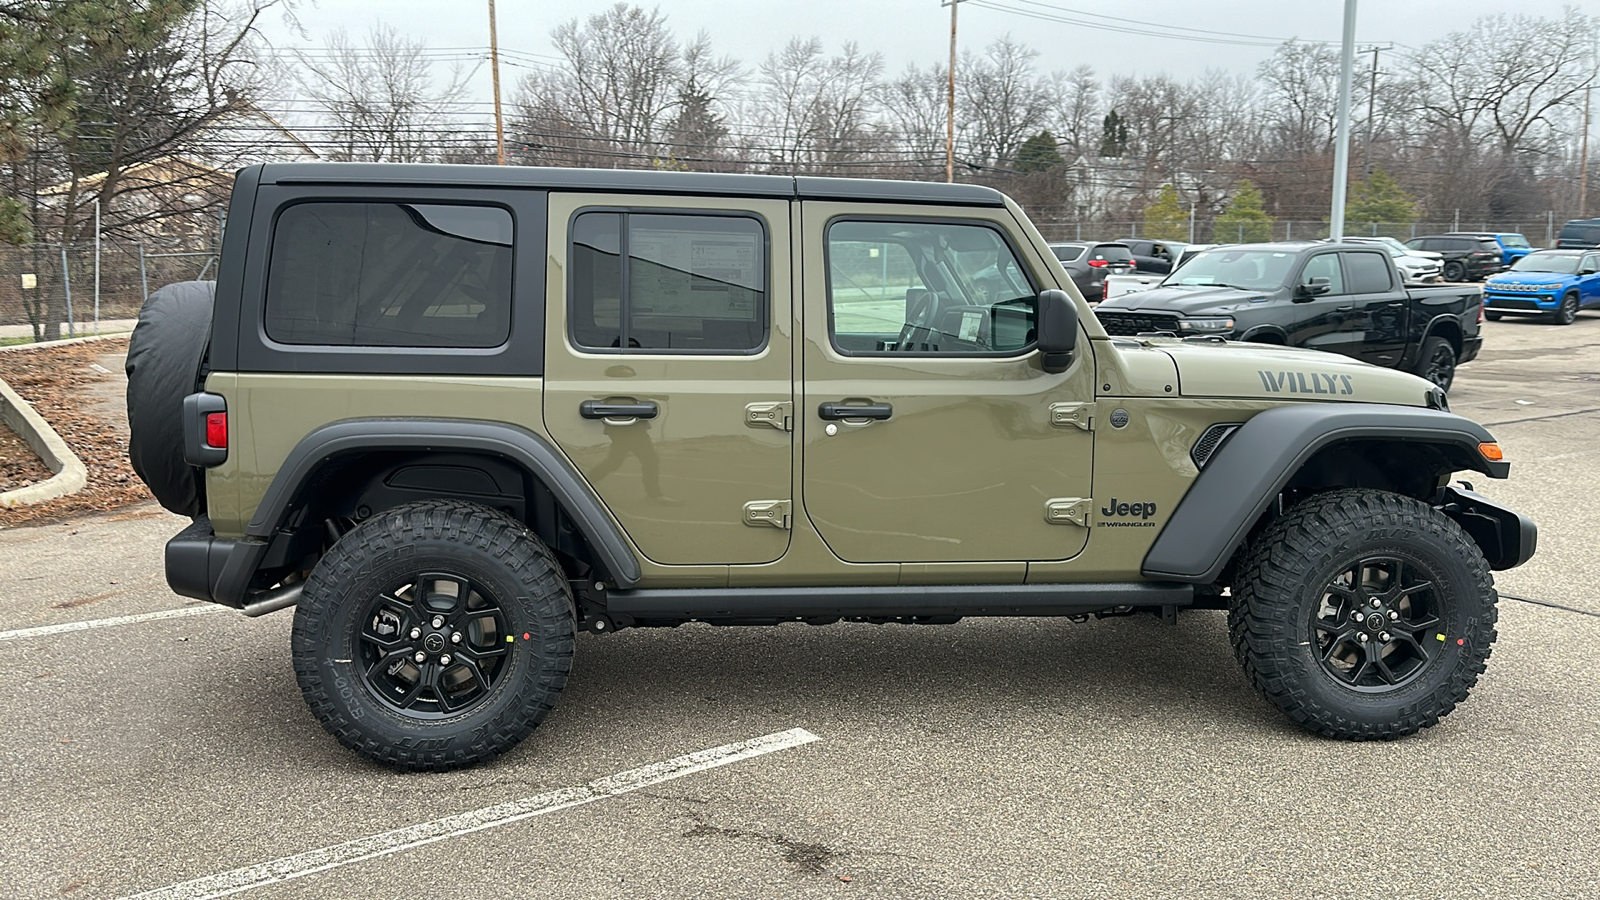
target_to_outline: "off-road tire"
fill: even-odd
[[[1442,275],[1445,281],[1453,283],[1460,283],[1466,281],[1466,267],[1461,261],[1451,261],[1445,263],[1442,270]]]
[[[410,503],[382,511],[349,531],[322,557],[309,576],[295,616],[291,642],[294,671],[312,714],[341,744],[376,762],[408,770],[445,770],[484,762],[515,747],[545,718],[567,681],[574,650],[574,606],[567,581],[547,547],[521,524],[496,511],[470,503],[440,500]],[[395,586],[412,580],[412,598],[457,578],[455,594],[463,611],[475,603],[495,603],[493,614],[466,613],[469,622],[493,621],[493,628],[470,623],[456,630],[487,633],[485,647],[472,649],[472,671],[490,669],[490,658],[501,659],[486,688],[470,687],[477,697],[454,713],[441,701],[427,705],[428,688],[419,690],[420,705],[402,710],[393,698],[380,695],[379,683],[395,691],[392,666],[402,660],[374,650],[383,613],[391,596],[398,611],[410,603]],[[402,624],[398,637],[409,641],[413,627],[434,638],[432,612]],[[436,683],[462,664],[457,643],[453,670],[442,664],[431,670]],[[505,657],[496,657],[486,647],[504,645]],[[384,665],[362,665],[365,658],[382,658]],[[418,665],[417,683],[424,682],[424,668]],[[442,635],[457,627],[446,623]]]
[[[1310,497],[1268,526],[1251,545],[1238,576],[1229,615],[1230,634],[1237,658],[1254,687],[1299,725],[1318,734],[1345,740],[1396,739],[1435,724],[1465,698],[1483,671],[1496,637],[1497,597],[1486,561],[1470,537],[1451,519],[1416,499],[1377,490],[1341,489]],[[1378,632],[1359,645],[1353,637],[1337,646],[1322,644],[1330,639],[1325,601],[1341,574],[1372,558],[1393,558],[1420,571],[1432,587],[1413,588],[1408,594],[1411,613],[1431,605],[1438,624],[1421,629],[1403,649],[1419,644],[1428,654],[1401,683],[1373,687],[1353,685],[1323,660],[1323,650],[1376,647]],[[1371,603],[1358,592],[1354,603]]]
[[[1502,313],[1498,312],[1492,312],[1486,311],[1484,314],[1486,320],[1491,321],[1499,321],[1504,317]]]
[[[1572,291],[1564,295],[1558,308],[1550,314],[1550,322],[1554,324],[1564,326],[1573,324],[1578,316],[1580,301],[1577,291]]]
[[[1446,393],[1450,389],[1457,366],[1457,354],[1452,344],[1445,337],[1435,335],[1427,337],[1421,348],[1413,373],[1433,383]]]

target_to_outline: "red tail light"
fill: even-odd
[[[1130,270],[1137,270],[1137,263],[1135,259],[1130,259],[1125,263]]]
[[[1109,281],[1102,281],[1102,295],[1101,302],[1105,302],[1108,298],[1109,294]]]
[[[206,429],[206,442],[208,446],[225,450],[228,446],[228,439],[227,416],[226,412],[213,412],[207,414],[205,423]]]
[[[1090,267],[1099,268],[1109,265],[1109,261],[1102,259],[1092,259],[1087,261],[1087,263]]]

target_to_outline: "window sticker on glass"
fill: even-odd
[[[756,318],[755,300],[761,288],[760,234],[717,233],[705,234],[676,227],[651,227],[646,216],[635,216],[630,237],[632,310],[636,315],[679,316],[747,321]]]

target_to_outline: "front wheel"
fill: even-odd
[[[521,524],[486,507],[455,501],[424,501],[384,510],[351,530],[322,557],[307,580],[292,628],[291,649],[296,677],[314,717],[345,746],[374,761],[409,770],[442,770],[483,762],[514,747],[546,716],[568,679],[574,648],[574,611],[569,586],[549,550]]]
[[[1576,320],[1579,309],[1579,295],[1575,292],[1570,292],[1563,297],[1559,307],[1550,315],[1550,321],[1554,324],[1563,326],[1572,324]]]
[[[1443,268],[1443,277],[1446,282],[1464,282],[1466,279],[1466,268],[1464,264],[1459,261],[1446,262]]]
[[[1435,724],[1465,698],[1483,671],[1496,636],[1497,598],[1485,560],[1475,544],[1454,521],[1416,499],[1381,491],[1346,489],[1321,494],[1300,503],[1266,529],[1251,546],[1240,572],[1228,621],[1236,655],[1255,688],[1302,727],[1325,736],[1349,740],[1395,739]]]

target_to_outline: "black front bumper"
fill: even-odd
[[[208,517],[202,516],[167,542],[165,550],[165,571],[169,587],[180,596],[207,601],[234,608],[243,608],[249,582],[266,548],[264,543],[217,538]]]
[[[1450,486],[1444,489],[1444,499],[1439,508],[1458,523],[1479,546],[1492,569],[1497,571],[1513,568],[1524,563],[1535,554],[1537,543],[1537,528],[1532,520],[1497,504],[1467,488]]]

